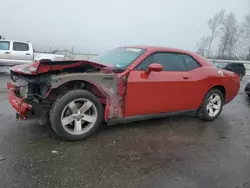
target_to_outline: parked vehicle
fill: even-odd
[[[249,98],[250,96],[250,79],[245,87],[245,92],[248,96]]]
[[[163,113],[183,112],[184,111],[195,110],[198,117],[204,120],[211,121],[217,118],[220,114],[224,105],[230,102],[237,94],[240,87],[240,83],[239,76],[235,73],[229,71],[217,69],[203,57],[191,52],[175,49],[159,47],[141,46],[135,46],[131,47],[120,47],[95,57],[87,61],[54,61],[50,62],[44,61],[36,62],[32,64],[28,64],[16,66],[11,69],[11,77],[13,82],[8,82],[9,96],[9,102],[17,112],[17,117],[25,119],[32,115],[39,117],[48,118],[55,132],[62,138],[66,140],[81,140],[93,134],[100,126],[102,122],[108,123],[113,120],[136,117],[141,118],[156,116]]]
[[[31,63],[35,61],[44,60],[49,60],[53,61],[58,60],[62,60],[64,59],[64,55],[55,54],[39,53],[35,53],[35,51],[32,44],[28,42],[24,42],[7,40],[0,40],[0,66],[12,66],[20,64],[29,63]]]
[[[244,77],[246,73],[246,69],[243,63],[232,63],[220,62],[222,63],[218,62],[214,62],[214,65],[219,68],[234,72],[238,74],[240,78],[240,80]]]

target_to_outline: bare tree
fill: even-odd
[[[247,58],[245,59],[250,60],[250,13],[245,17],[245,21],[246,35],[246,39],[248,40],[246,40],[248,44],[248,51]],[[250,4],[250,0],[249,0],[249,4]]]
[[[234,56],[238,55],[238,52],[242,50],[241,46],[242,48],[244,41],[244,36],[245,30],[243,25],[236,25],[234,29],[234,35],[232,37],[232,43],[231,41],[232,49],[232,53]]]
[[[250,48],[249,46],[247,55],[246,57],[246,60],[250,61]]]
[[[244,31],[243,27],[239,26],[239,25],[236,20],[235,16],[233,13],[229,13],[223,21],[222,23],[221,32],[221,38],[219,46],[219,57],[222,58],[235,58],[236,56],[237,49],[241,38],[243,35]]]
[[[202,37],[199,42],[198,42],[196,46],[197,50],[197,53],[203,56],[207,56],[208,52],[208,47],[210,39],[209,37]]]
[[[248,14],[245,18],[245,24],[244,24],[246,32],[246,38],[249,39],[250,42],[250,12],[249,15]]]
[[[215,14],[213,18],[209,19],[208,23],[210,31],[211,31],[211,35],[209,39],[208,54],[206,55],[210,56],[212,43],[214,39],[218,36],[219,36],[219,32],[218,30],[220,25],[221,25],[224,18],[225,11],[223,8],[220,12]]]
[[[246,59],[250,60],[250,12],[249,14],[245,16],[245,19],[242,26],[243,30],[243,35],[242,33],[240,44],[242,57]],[[249,0],[249,4],[250,2],[250,0]]]
[[[224,9],[213,16],[208,22],[210,33],[209,37],[204,36],[196,45],[197,51],[201,55],[210,57],[212,53],[212,45],[216,37],[220,37],[219,42],[218,57],[223,59],[228,58],[232,59],[245,58],[250,58],[250,12],[245,18],[244,22],[239,24],[236,19],[234,14],[232,12],[226,15]]]

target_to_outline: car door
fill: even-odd
[[[127,84],[125,111],[125,116],[133,116],[140,115],[153,114],[165,112],[169,112],[178,111],[183,109],[182,102],[183,104],[183,95],[185,95],[185,90],[183,90],[183,86],[187,84],[188,78],[187,76],[185,64],[181,56],[177,53],[158,52],[151,55],[147,58],[138,66],[130,72],[128,79]],[[146,79],[143,75],[151,63],[158,63],[162,65],[164,71],[158,72],[151,72]]]
[[[193,110],[198,109],[206,93],[208,88],[206,78],[207,80],[206,71],[207,70],[203,70],[201,64],[191,56],[187,54],[181,54],[181,55],[185,62],[187,71],[187,78],[188,76],[187,84],[183,85],[183,91],[185,91],[185,94],[181,97],[183,97],[183,104],[182,104],[185,109],[188,109]]]
[[[13,64],[16,64],[29,63],[33,62],[33,54],[32,49],[29,43],[17,42],[13,42],[12,56],[12,60]]]
[[[0,41],[0,65],[8,65],[9,61],[11,57],[10,48],[10,42],[8,41]]]

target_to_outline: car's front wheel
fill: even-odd
[[[56,100],[52,107],[50,111],[50,120],[52,127],[59,137],[65,140],[70,141],[74,141],[81,140],[86,138],[97,131],[102,122],[103,118],[103,109],[101,104],[97,97],[91,93],[87,91],[83,90],[75,90],[68,92]]]
[[[223,100],[223,95],[221,91],[217,89],[211,89],[206,95],[202,104],[197,112],[197,115],[202,119],[207,121],[211,121],[217,118],[220,114],[222,110],[223,106],[224,98]]]

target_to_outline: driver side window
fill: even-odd
[[[155,55],[152,55],[150,56],[141,62],[141,64],[139,64],[136,68],[136,70],[142,70],[146,71],[149,65],[153,63],[154,61],[154,57],[153,56]]]
[[[149,65],[153,63],[158,63],[162,65],[163,69],[163,71],[186,71],[185,63],[184,63],[183,59],[180,54],[176,53],[169,53],[163,52],[159,52],[150,56],[144,60],[141,64],[136,67],[136,70],[147,70]]]

